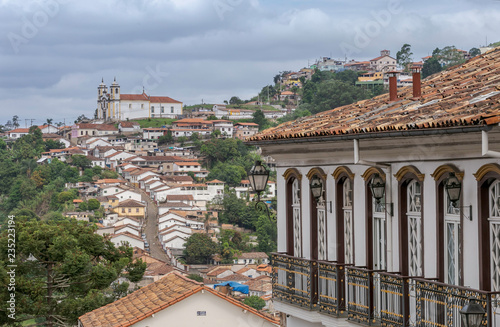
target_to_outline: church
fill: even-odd
[[[126,120],[150,118],[176,118],[182,114],[182,102],[178,101],[166,96],[152,96],[145,93],[145,91],[141,94],[121,94],[120,87],[115,78],[109,88],[105,85],[103,79],[98,88],[97,108],[95,112],[95,118],[106,121],[111,120],[119,121]]]

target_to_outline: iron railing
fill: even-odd
[[[376,322],[374,290],[376,289],[375,280],[375,275],[378,271],[373,270],[361,267],[346,267],[347,291],[347,304],[348,320],[367,325],[371,325]]]
[[[410,313],[409,308],[409,289],[410,279],[411,278],[394,273],[380,272],[380,296],[381,300],[380,307],[380,315],[381,325],[385,327],[404,327],[409,326]]]
[[[334,262],[318,261],[319,271],[319,311],[331,315],[338,317],[342,315],[345,311],[345,265]]]
[[[310,309],[317,309],[317,262],[305,259],[295,257],[280,253],[272,253],[272,260],[273,272],[272,274],[273,298],[280,300],[278,301],[286,302]]]

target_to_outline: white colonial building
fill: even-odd
[[[249,143],[260,146],[264,155],[269,155],[277,160],[277,197],[278,253],[273,254],[273,295],[275,308],[286,315],[286,326],[347,326],[379,324],[383,326],[462,326],[458,312],[473,296],[485,310],[484,326],[496,326],[500,321],[498,300],[500,283],[500,47],[461,65],[429,77],[420,84],[420,74],[415,74],[414,88],[392,89],[390,94],[338,108],[264,131],[251,138]],[[452,201],[453,189],[459,197],[456,202]]]
[[[102,82],[98,87],[98,91],[97,108],[95,114],[95,119],[110,120],[108,119],[117,120],[137,119],[146,118],[176,118],[182,114],[182,102],[178,101],[166,96],[153,96],[147,95],[143,90],[143,94],[122,94],[119,85],[115,79],[109,88],[108,94],[108,87]]]

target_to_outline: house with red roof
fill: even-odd
[[[17,139],[25,135],[29,134],[29,128],[16,128],[16,129],[9,131],[8,132],[8,137],[12,139]]]
[[[261,327],[276,327],[280,325],[278,320],[242,303],[242,302],[186,277],[177,272],[173,272],[160,279],[134,292],[107,305],[80,316],[78,320],[78,327],[141,327],[145,326],[154,327],[160,327],[172,325],[179,327],[204,326],[238,326]]]
[[[146,94],[144,90],[139,94],[122,94],[120,90],[120,86],[115,80],[109,87],[102,81],[98,88],[97,108],[95,115],[96,118],[104,121],[111,120],[125,121],[134,119],[155,118],[175,118],[182,115],[182,102],[173,99],[167,96],[154,96]]]

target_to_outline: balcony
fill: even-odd
[[[500,325],[500,292],[490,292],[441,283],[431,280],[372,270],[360,267],[345,266],[334,262],[317,261],[298,258],[275,252],[272,256],[273,274],[273,299],[297,306],[309,311],[314,311],[335,318],[347,319],[355,323],[365,325],[376,325],[396,327],[416,326],[427,327],[454,327],[461,326],[459,311],[471,297],[476,298],[486,311],[483,326],[493,326]]]

